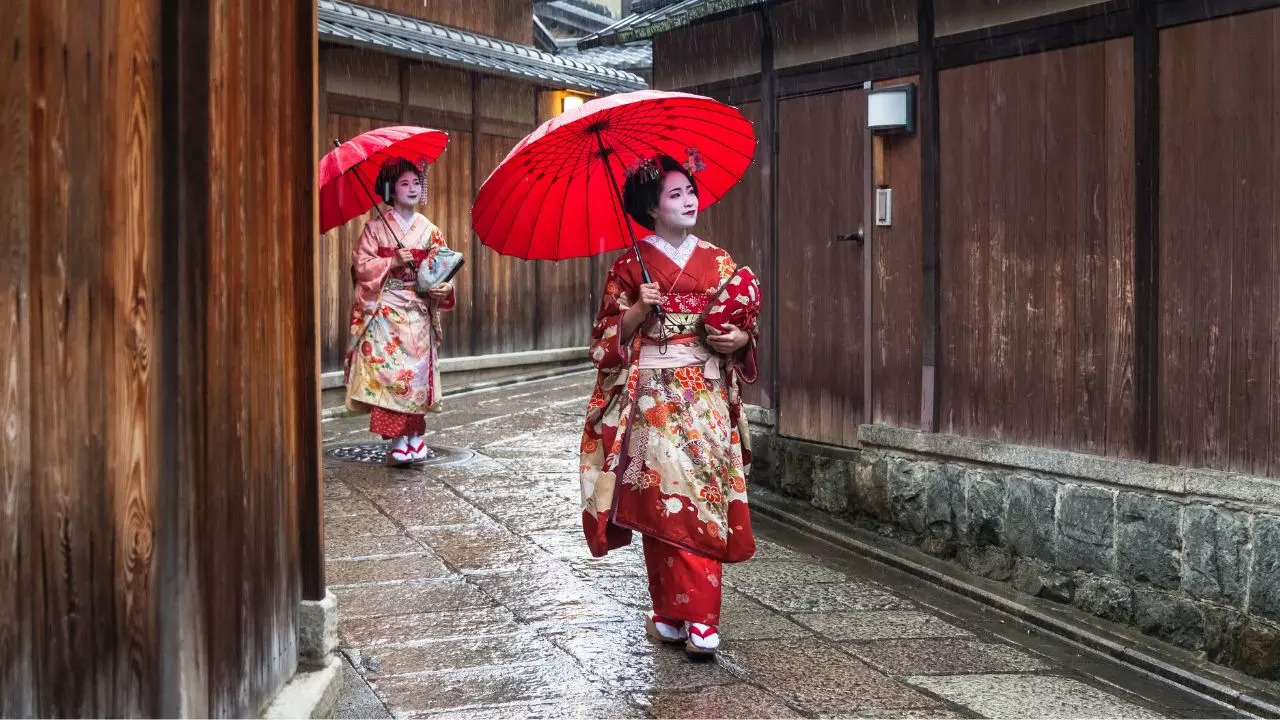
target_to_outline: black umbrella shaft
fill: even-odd
[[[360,186],[373,203],[373,207],[388,229],[399,248],[404,249],[404,246],[400,239],[395,232],[392,223],[388,221],[379,206],[378,200],[367,186],[363,178],[358,172],[354,172],[354,167],[351,171],[356,177]],[[411,260],[407,264],[411,271],[417,272],[416,264]],[[337,138],[334,142],[335,147],[340,147],[341,143]]]
[[[612,153],[604,146],[600,131],[594,131],[597,141],[601,156],[605,164],[610,183],[614,190],[614,195],[618,205],[619,216],[628,233],[637,261],[641,267],[642,278],[646,284],[653,282],[641,255],[639,246],[632,225],[627,219],[622,192],[616,181],[613,171],[610,157]],[[664,312],[660,306],[653,306],[653,312],[660,318],[664,318]]]

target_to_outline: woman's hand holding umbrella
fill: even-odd
[[[413,260],[412,250],[402,247],[396,251],[394,266],[397,268],[409,265]]]
[[[662,301],[662,294],[658,282],[642,284],[639,289],[639,296],[636,303],[627,307],[622,322],[622,329],[623,337],[629,340],[643,323],[654,307],[660,305]]]

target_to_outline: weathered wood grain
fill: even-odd
[[[941,75],[943,204],[943,371],[943,430],[951,432],[1109,455],[1132,455],[1132,62],[1127,39],[947,70]]]
[[[1157,461],[1271,476],[1280,470],[1280,398],[1278,330],[1280,246],[1280,136],[1276,120],[1280,107],[1280,10],[1268,10],[1174,28],[1162,32],[1160,106],[1160,250],[1158,442]]]
[[[29,421],[31,409],[31,292],[30,261],[33,238],[31,168],[31,139],[29,121],[31,34],[31,11],[28,3],[19,3],[0,27],[0,113],[0,159],[13,181],[0,184],[0,220],[8,230],[0,239],[0,332],[8,340],[0,345],[0,588],[0,687],[0,714],[11,717],[36,715],[36,659],[32,641],[33,549],[29,541],[32,523],[32,457],[33,437]]]
[[[864,222],[864,135],[848,128],[865,127],[866,99],[863,91],[848,91],[781,101],[779,111],[778,194],[779,282],[774,301],[779,302],[778,429],[784,435],[825,443],[850,446],[857,443],[857,426],[865,420],[864,372],[863,283],[863,247],[857,243],[836,241],[838,235],[854,233]]]

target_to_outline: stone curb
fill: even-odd
[[[880,425],[860,425],[858,439],[865,446],[905,451],[947,459],[964,460],[1099,482],[1121,488],[1159,492],[1176,497],[1193,497],[1228,501],[1265,507],[1272,512],[1280,508],[1280,480],[1237,473],[1179,467],[980,439],[929,433]]]
[[[316,670],[298,672],[281,690],[262,713],[263,720],[307,719],[331,718],[342,687],[341,659],[334,654],[329,656],[324,665]]]
[[[804,516],[819,512],[798,501],[753,490],[751,497],[752,508],[771,518],[862,556],[912,575],[1004,612],[1065,639],[1135,667],[1154,676],[1258,717],[1280,718],[1280,699],[1243,679],[1223,676],[1216,679],[1186,666],[1177,660],[1178,651],[1151,640],[1134,638],[1099,627],[1098,620],[1066,606],[1052,610],[1036,608],[1014,596],[1012,592],[976,576],[944,565],[934,558],[923,556],[919,562],[910,558],[916,551],[906,548],[888,550],[881,546],[897,544],[884,538],[873,536],[830,517],[810,518]]]

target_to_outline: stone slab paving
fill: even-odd
[[[457,464],[399,470],[327,459],[325,496],[328,582],[339,599],[341,648],[348,661],[342,717],[519,718],[604,717],[690,718],[1203,717],[1232,716],[1232,712],[1020,627],[1012,619],[764,521],[757,521],[759,551],[753,561],[726,568],[722,653],[712,662],[691,662],[680,649],[649,642],[641,626],[648,592],[638,545],[592,559],[580,535],[576,469],[577,432],[589,387],[580,375],[452,398],[446,412],[430,417],[428,442],[471,448],[477,455]],[[326,420],[325,444],[372,442],[362,417]]]

